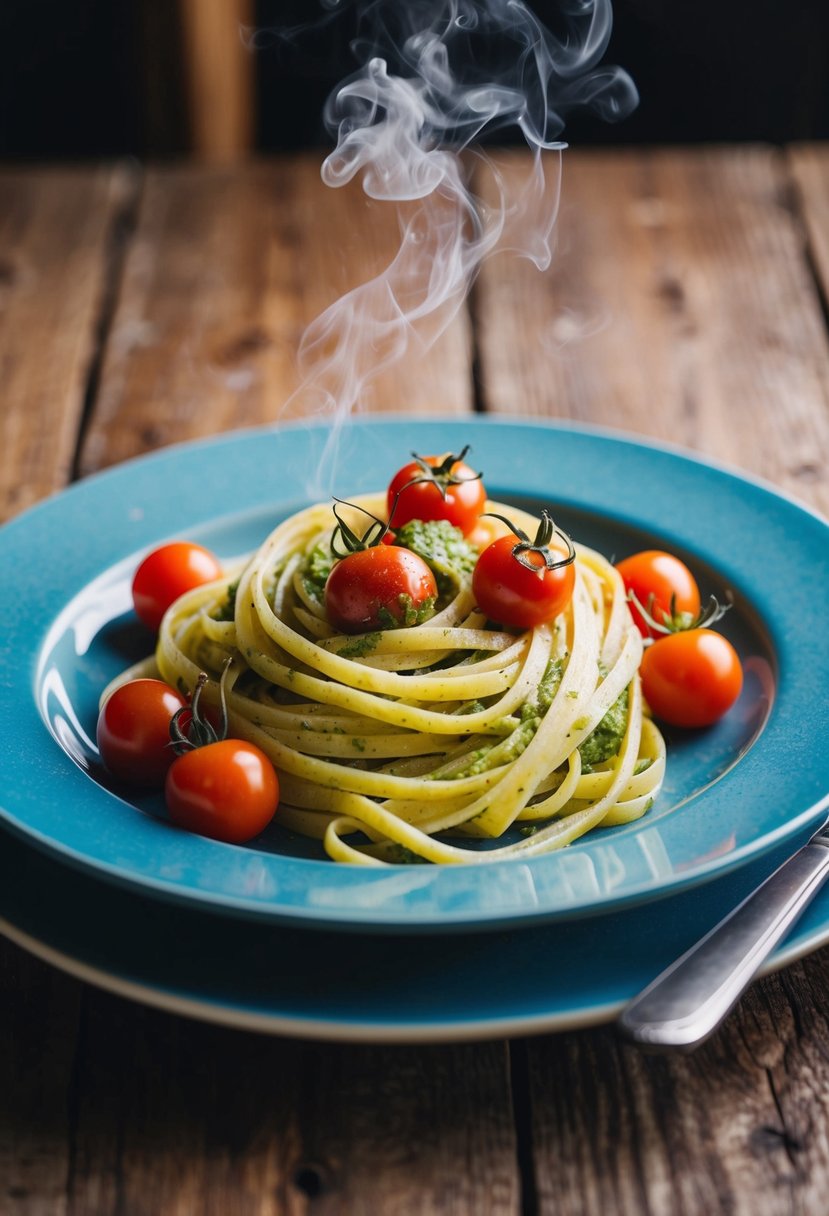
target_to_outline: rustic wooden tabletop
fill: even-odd
[[[640,1216],[826,1212],[829,1175],[829,952],[825,949],[754,986],[720,1032],[691,1057],[650,1057],[620,1044],[611,1027],[513,1041],[421,1046],[332,1045],[245,1033],[147,1008],[82,983],[0,939],[0,1211],[14,1216],[335,1213],[582,1214]],[[502,257],[486,264],[468,302],[426,360],[416,350],[370,385],[363,406],[456,415],[477,411],[571,419],[671,441],[757,475],[829,514],[829,150],[813,147],[783,150],[758,147],[567,154],[554,272]],[[296,382],[295,351],[305,325],[338,294],[391,257],[396,222],[355,195],[322,189],[317,158],[307,155],[220,172],[187,167],[28,168],[0,173],[1,425],[0,512],[7,519],[79,477],[165,444],[275,420]]]

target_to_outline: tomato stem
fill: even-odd
[[[341,559],[352,553],[368,549],[379,545],[390,530],[390,525],[377,517],[364,508],[334,497],[334,503],[360,511],[369,516],[373,522],[368,527],[361,537],[342,519],[335,504],[332,508],[337,524],[330,541],[330,549],[334,556]],[[342,551],[338,549],[338,545],[342,545]]]
[[[731,607],[731,602],[721,604],[714,594],[695,616],[688,612],[677,612],[676,595],[672,594],[669,612],[662,611],[663,621],[658,621],[654,614],[655,596],[652,592],[648,597],[647,606],[643,605],[633,589],[628,589],[627,599],[638,611],[649,628],[662,636],[696,629],[709,627],[721,619]],[[646,646],[655,642],[656,638],[645,638],[643,642]]]
[[[557,527],[546,509],[542,509],[541,517],[535,538],[531,541],[527,534],[506,517],[493,512],[484,513],[502,522],[512,531],[519,541],[512,549],[512,555],[521,565],[535,573],[541,573],[542,567],[528,559],[524,554],[537,553],[543,559],[543,568],[550,571],[572,564],[577,556],[572,540],[566,533]],[[566,544],[567,552],[566,557],[557,557],[549,547],[556,536]]]
[[[426,459],[413,452],[412,456],[422,472],[421,476],[415,477],[402,487],[397,496],[407,489],[414,485],[429,482],[435,485],[445,502],[448,487],[482,479],[482,472],[478,472],[469,477],[460,477],[451,472],[456,465],[462,463],[470,449],[470,445],[466,444],[458,455],[450,453],[446,455],[439,465],[430,465]],[[394,518],[394,509],[389,516]]]
[[[177,711],[171,720],[170,727],[171,744],[177,755],[226,739],[228,728],[225,681],[232,662],[229,656],[225,662],[219,684],[220,713],[218,727],[214,727],[201,711],[201,699],[204,686],[208,683],[209,677],[205,672],[200,671],[190,704]],[[186,721],[186,729],[182,725],[182,721]]]

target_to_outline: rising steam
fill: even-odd
[[[352,46],[361,68],[331,93],[324,117],[337,145],[321,167],[327,185],[337,188],[357,177],[370,198],[406,206],[399,251],[385,271],[337,300],[307,328],[298,350],[302,383],[293,398],[331,418],[333,432],[359,406],[365,384],[403,354],[411,340],[427,351],[456,315],[482,262],[497,251],[510,250],[533,261],[541,271],[548,266],[559,195],[561,137],[567,112],[585,106],[610,121],[626,116],[638,102],[635,86],[622,68],[599,66],[611,33],[611,0],[560,0],[562,31],[555,36],[518,0],[322,0],[330,14],[356,9],[359,33]],[[519,129],[533,155],[531,172],[514,194],[476,141],[510,127]],[[487,191],[471,192],[472,165],[476,183],[489,178]]]

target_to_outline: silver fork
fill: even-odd
[[[829,822],[824,822],[812,838],[704,937],[665,970],[622,1011],[617,1024],[624,1036],[639,1045],[653,1048],[690,1050],[706,1039],[719,1026],[743,994],[773,949],[785,936],[829,876]]]

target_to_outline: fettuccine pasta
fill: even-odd
[[[313,565],[329,551],[335,520],[330,505],[315,505],[280,523],[244,567],[235,587],[229,577],[189,593],[175,603],[162,622],[155,661],[163,680],[192,691],[202,670],[210,677],[203,696],[217,704],[223,669],[231,734],[257,744],[272,760],[282,785],[278,820],[286,828],[320,839],[332,860],[370,865],[416,860],[437,863],[474,863],[507,857],[528,857],[565,846],[594,828],[631,822],[646,812],[660,786],[666,762],[662,737],[643,711],[638,675],[643,643],[629,613],[620,576],[602,555],[577,545],[575,588],[570,606],[551,622],[526,631],[505,630],[489,624],[475,606],[470,572],[445,571],[435,615],[420,624],[355,636],[335,633],[327,619]],[[491,503],[487,507],[533,533],[538,521],[513,507]],[[356,498],[354,506],[381,515],[382,497]]]

